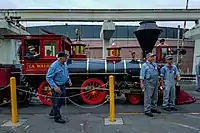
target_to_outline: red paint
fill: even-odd
[[[81,96],[84,102],[86,102],[88,104],[98,104],[102,103],[105,99],[107,92],[106,90],[98,91],[100,90],[93,90],[96,92],[88,92],[88,90],[85,90],[85,87],[88,87],[94,85],[92,86],[96,87],[100,86],[102,88],[106,88],[105,84],[100,80],[95,78],[90,78],[92,79],[88,79],[82,84],[80,92],[81,94]],[[84,93],[85,91],[89,93]],[[93,93],[95,94],[92,94]]]
[[[0,87],[3,87],[8,85],[9,84],[10,76],[11,78],[11,74],[10,71],[11,73],[11,68],[0,68]]]
[[[140,96],[136,95],[132,95],[134,94],[130,95],[128,98],[128,101],[132,104],[139,104],[141,100]]]
[[[165,62],[165,57],[163,57],[162,52],[165,48],[166,50],[166,54],[169,55],[170,54],[170,50],[169,46],[165,45],[160,45],[156,47],[156,61],[158,62],[162,62],[160,63]]]

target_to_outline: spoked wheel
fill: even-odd
[[[38,89],[39,98],[40,100],[44,105],[51,106],[52,104],[51,95],[52,97],[51,89],[47,81],[45,81],[41,83]]]
[[[103,88],[106,88],[105,84],[100,80],[98,79],[92,78],[87,80],[82,84],[81,88],[80,93],[81,91],[81,97],[85,103],[86,102],[88,104],[93,104],[93,105],[102,103],[105,99],[107,92],[106,90],[103,90]],[[101,89],[102,88],[102,91]]]
[[[128,102],[135,105],[140,103],[141,99],[139,95],[132,95],[134,94],[130,95],[127,97]]]

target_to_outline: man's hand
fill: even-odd
[[[53,89],[58,93],[62,92],[61,91],[59,87]]]
[[[144,89],[144,81],[142,80],[140,80],[140,85],[141,89]]]
[[[143,83],[140,85],[141,89],[144,89],[144,84]]]
[[[69,86],[72,86],[72,83],[70,81]]]

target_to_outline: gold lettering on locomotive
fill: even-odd
[[[33,64],[28,64],[28,68],[30,69],[34,69],[35,67],[35,65]]]
[[[42,66],[38,64],[36,65],[38,69],[39,68]]]
[[[48,69],[50,65],[48,64],[28,64],[28,69]]]

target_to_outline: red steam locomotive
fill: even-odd
[[[103,102],[108,94],[108,79],[109,75],[114,75],[115,79],[115,91],[118,96],[124,94],[128,101],[132,104],[137,104],[141,102],[143,96],[143,92],[140,87],[139,77],[140,71],[141,66],[144,61],[132,60],[122,60],[120,56],[120,50],[121,48],[114,44],[108,48],[108,56],[106,60],[96,59],[90,59],[86,57],[85,50],[86,46],[80,38],[75,41],[71,41],[68,37],[66,37],[59,35],[49,34],[47,35],[25,35],[17,36],[13,35],[4,37],[8,38],[17,39],[21,39],[22,43],[22,70],[13,66],[8,66],[2,65],[0,69],[1,76],[0,85],[0,104],[2,104],[9,101],[10,98],[9,93],[9,86],[5,86],[9,84],[9,78],[12,76],[16,77],[17,81],[17,88],[28,91],[33,92],[47,96],[51,96],[50,88],[48,84],[45,79],[45,75],[47,71],[49,66],[56,58],[56,54],[61,51],[64,51],[70,55],[70,59],[68,62],[70,76],[72,81],[73,85],[72,87],[67,87],[68,92],[68,96],[76,94],[80,94],[80,97],[74,97],[73,100],[81,100],[88,104],[99,104]],[[161,32],[161,29],[157,27],[156,23],[153,21],[140,22],[140,26],[135,33],[143,52],[143,57],[149,52],[151,52]],[[17,94],[18,102],[28,104],[30,101],[32,96],[29,92],[21,91],[17,90]],[[191,100],[191,96],[187,95],[185,99],[181,98],[180,92],[186,94],[186,92],[182,91],[177,91],[177,104],[188,102],[194,102],[195,98]],[[29,52],[29,45],[34,46],[35,50],[39,54],[34,58],[28,58],[25,53]],[[44,97],[40,95],[39,97],[42,103],[46,105],[51,105],[51,97]],[[157,59],[158,63],[162,57],[160,53]],[[162,90],[159,89],[159,97],[162,97]],[[162,51],[162,47],[158,47],[158,51]],[[181,102],[180,99],[184,99]]]

